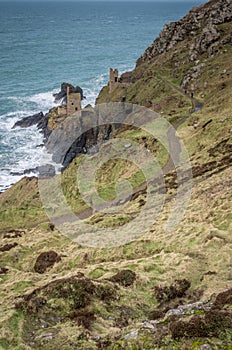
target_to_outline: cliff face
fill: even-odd
[[[61,163],[65,169],[75,157],[81,154],[89,154],[97,152],[96,145],[109,139],[111,132],[114,128],[110,125],[99,125],[98,120],[94,114],[94,108],[88,107],[65,119],[60,124],[58,123],[45,144],[46,148],[53,156],[53,160],[57,163]]]
[[[194,61],[200,54],[207,53],[208,58],[214,54],[214,49],[220,40],[220,34],[217,28],[217,26],[231,21],[232,17],[232,4],[230,0],[221,0],[217,1],[213,0],[208,3],[197,8],[192,9],[184,18],[177,22],[173,22],[165,25],[159,36],[147,49],[144,53],[137,61],[137,66],[145,62],[150,62],[156,58],[161,54],[169,51],[179,42],[186,40],[193,41],[187,48],[189,55],[189,61]],[[228,42],[232,42],[232,36],[231,33],[226,40]],[[222,43],[226,44],[225,39]]]
[[[165,79],[172,83],[177,87],[181,88],[190,94],[192,90],[199,99],[206,104],[210,102],[213,90],[221,90],[222,80],[226,84],[224,88],[229,88],[225,81],[230,75],[231,64],[230,59],[232,43],[232,2],[229,0],[213,0],[201,6],[193,9],[181,20],[165,25],[159,36],[146,50],[137,61],[135,69],[131,72],[123,73],[120,79],[122,82],[128,80],[129,76],[130,85],[126,88],[120,87],[120,84],[110,95],[108,87],[104,87],[98,97],[97,103],[101,103],[111,101],[121,101],[123,97],[128,102],[139,104],[153,109],[157,112],[161,112],[170,120],[175,121],[182,112],[187,100],[179,97],[174,96],[174,92]]]

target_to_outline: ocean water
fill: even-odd
[[[58,91],[61,83],[65,81],[82,87],[86,97],[85,104],[91,103],[93,105],[100,90],[108,81],[109,67],[119,68],[120,73],[134,68],[136,60],[159,33],[165,23],[178,20],[187,13],[190,9],[203,1],[135,2],[65,1],[33,1],[0,2],[0,76],[1,80],[0,91],[0,193],[23,176],[15,174],[39,165],[45,150],[40,146],[42,142],[42,136],[34,126],[28,129],[11,129],[15,122],[21,118],[41,111],[46,112],[54,106],[53,93]]]

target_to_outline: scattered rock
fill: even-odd
[[[200,350],[212,350],[212,347],[208,344],[202,344],[204,345],[200,345]]]
[[[14,242],[16,243],[9,244],[3,245],[5,246],[0,247],[0,252],[5,252],[10,250],[16,247],[17,245],[18,247],[18,243]]]
[[[48,268],[53,267],[55,263],[59,262],[61,259],[59,255],[55,252],[54,251],[50,251],[48,252],[44,252],[39,255],[37,259],[34,267],[34,271],[41,274],[45,273]]]
[[[108,280],[126,287],[130,286],[134,283],[136,279],[136,275],[133,271],[129,270],[122,270],[115,275],[108,279]]]
[[[58,332],[57,330],[53,330],[53,332],[45,333],[43,333],[35,337],[35,341],[36,340],[48,341],[53,340]]]
[[[232,328],[232,313],[230,307],[232,304],[232,288],[218,294],[214,302],[215,303],[209,303],[207,308],[205,307],[201,310],[204,310],[204,316],[194,315],[189,321],[181,320],[175,321],[171,323],[170,328],[173,338],[190,337],[216,337],[220,334],[228,329],[231,330]],[[228,310],[223,308],[227,305],[229,306]]]
[[[198,123],[194,123],[193,125],[194,129],[197,129],[198,128],[200,124]]]
[[[130,334],[125,335],[124,339],[126,340],[130,339],[131,340],[136,340],[138,337],[138,330],[136,330],[129,333]]]
[[[198,315],[194,315],[189,321],[185,321],[181,320],[175,321],[170,324],[170,331],[174,339],[185,337],[193,338],[191,337],[217,337],[221,332],[225,332],[227,328],[228,329],[232,329],[232,313],[222,310],[211,310],[206,312],[204,318]]]
[[[205,68],[205,63],[202,63],[189,69],[185,74],[182,80],[182,82],[181,84],[183,89],[194,91],[194,87],[192,86],[191,88],[191,86],[195,80],[197,80],[200,75],[201,75],[201,71],[204,66]]]

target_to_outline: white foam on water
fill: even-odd
[[[51,108],[58,105],[54,102],[54,98],[53,94],[58,92],[60,90],[58,89],[54,89],[54,90],[46,92],[23,97],[11,96],[10,95],[7,99],[15,102],[16,104],[26,106],[29,104],[33,104],[33,113],[36,113],[40,111],[46,112]]]
[[[50,92],[36,94],[29,97],[24,100],[27,102],[32,102],[42,109],[42,111],[46,110],[46,111],[53,107],[59,105],[54,102],[54,98],[53,94],[58,92],[60,90],[54,90]]]
[[[43,143],[43,136],[38,130],[36,126],[33,126],[29,128],[18,128],[12,129],[15,122],[23,118],[37,113],[41,111],[45,113],[53,107],[59,105],[54,102],[54,98],[53,94],[58,92],[59,88],[55,90],[23,97],[10,96],[6,99],[13,101],[16,110],[2,115],[0,117],[0,128],[1,144],[8,151],[0,155],[0,192],[5,190],[23,177],[24,177],[23,172],[28,169],[32,169],[41,165],[50,164],[54,165],[58,174],[62,165],[56,164],[52,161],[52,155],[47,153],[45,147],[37,147]],[[86,97],[82,102],[83,109],[88,104],[95,106],[96,99],[102,87],[107,84],[109,76],[109,72],[107,72],[82,83],[81,86]],[[133,68],[121,65],[119,68],[120,74]],[[31,172],[25,176],[33,176],[37,175],[36,172]],[[18,173],[21,175],[11,175]]]
[[[87,98],[82,101],[82,105],[83,109],[86,105],[90,104],[93,106],[95,106],[95,102],[98,95],[102,87],[107,83],[108,75],[109,74],[102,74],[92,79],[87,82],[82,86],[84,94],[85,97]]]
[[[19,97],[11,96],[6,99],[13,101],[13,107],[17,110],[1,115],[0,118],[0,132],[1,140],[0,145],[2,152],[0,159],[0,192],[2,192],[23,177],[23,172],[28,169],[32,169],[44,164],[45,160],[50,164],[52,164],[51,155],[45,155],[46,151],[44,147],[37,147],[43,143],[43,135],[38,130],[36,126],[33,126],[29,128],[12,128],[17,121],[25,117],[32,115],[41,111],[45,113],[51,108],[55,106],[53,94],[59,90],[53,90],[53,91],[31,95],[26,97]],[[35,172],[26,175],[36,176]],[[18,173],[22,175],[11,175]]]

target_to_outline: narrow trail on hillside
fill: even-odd
[[[197,112],[202,109],[203,105],[204,104],[197,99],[185,93],[185,91],[171,82],[165,77],[160,76],[161,79],[172,88],[182,95],[186,98],[190,100],[192,105],[192,109],[189,111],[189,115],[185,117],[182,119],[171,128],[170,129],[168,133],[169,146],[169,150],[172,150],[172,154],[176,156],[177,156],[176,162],[178,162],[179,158],[180,151],[180,144],[178,140],[177,142],[176,136],[176,132],[179,127],[193,114]],[[171,157],[169,155],[169,158],[166,164],[163,168],[163,172],[165,176],[167,174],[171,171],[174,170],[175,166],[173,161]]]
[[[193,102],[193,107],[194,107],[192,112],[189,113],[192,114],[196,112],[201,109],[202,109],[203,105],[203,103],[199,101],[199,100],[195,98],[190,96],[189,94],[185,93],[185,92],[181,87],[177,86],[171,82],[165,77],[163,76],[159,76],[164,82],[170,86],[179,93],[185,97],[189,99]]]
[[[176,135],[177,130],[192,114],[198,112],[204,105],[198,100],[185,93],[184,90],[177,86],[171,82],[165,77],[159,76],[160,80],[161,79],[175,90],[186,98],[190,100],[192,104],[192,108],[187,116],[183,118],[177,123],[172,127],[171,126],[168,132],[169,149],[176,158],[172,159],[171,155],[162,170],[163,176],[166,175],[175,169],[174,163],[178,164],[180,154],[181,150],[179,139]],[[141,185],[132,191],[132,193],[125,195],[124,202],[137,198],[141,194],[146,193],[147,188],[147,184],[146,182]],[[70,223],[74,221],[73,213],[54,218],[52,220],[56,222],[54,223],[59,226],[66,223]],[[90,217],[94,214],[94,211],[91,207],[86,209],[75,213],[80,220],[86,219]],[[117,206],[120,202],[116,200],[112,201],[110,205]]]

